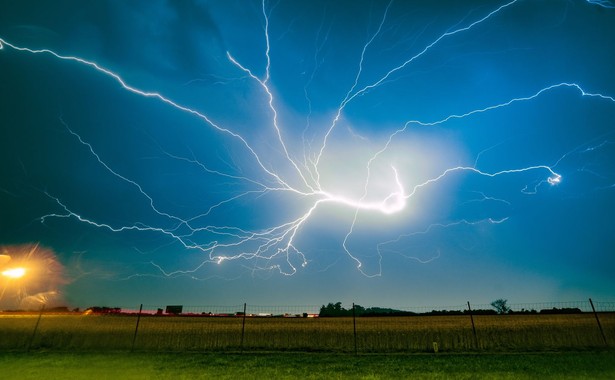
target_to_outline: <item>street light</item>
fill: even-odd
[[[27,310],[36,309],[43,304],[62,301],[59,287],[67,282],[64,278],[63,267],[52,250],[42,247],[37,244],[24,244],[12,246],[0,246],[0,309],[20,309]]]
[[[19,279],[23,277],[26,273],[26,269],[22,267],[16,267],[3,270],[0,275],[5,278],[4,287],[3,285],[0,294],[0,301],[2,301],[4,297],[5,293],[11,282]]]
[[[21,267],[16,267],[18,268],[13,268],[5,270],[0,273],[4,276],[12,279],[16,279],[20,278],[24,276],[26,272],[25,268]]]

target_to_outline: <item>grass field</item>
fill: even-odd
[[[615,379],[615,351],[608,351],[519,354],[376,354],[359,355],[327,353],[165,353],[86,352],[80,353],[34,351],[29,353],[19,352],[10,352],[0,355],[0,372],[2,379],[10,380],[45,379],[394,379],[407,378],[422,379]]]
[[[243,318],[237,317],[142,317],[138,325],[136,316],[113,315],[44,314],[22,315],[0,314],[0,379],[170,379],[234,378],[376,379],[384,378],[449,379],[497,378],[508,379],[540,378],[565,379],[615,379],[615,350],[606,348],[593,314],[475,316],[476,340],[468,316],[356,318],[356,347],[359,355],[355,355],[354,325],[352,318],[246,318],[242,349]],[[615,339],[615,313],[601,313],[600,319],[609,343]],[[438,344],[439,353],[434,353],[434,341]]]
[[[422,353],[433,352],[435,341],[440,352],[517,352],[604,348],[605,344],[593,314],[571,314],[567,315],[511,315],[475,316],[476,338],[475,340],[469,316],[381,317],[365,317],[356,319],[356,350],[362,353],[384,353],[391,352]],[[67,350],[129,350],[133,348],[138,351],[230,351],[242,348],[242,317],[141,317],[135,338],[137,317],[133,316],[101,315],[65,315],[43,314],[39,321],[38,315],[0,315],[0,350],[54,349]],[[353,318],[246,318],[242,349],[254,351],[301,351],[354,352],[355,348]],[[608,340],[615,341],[615,313],[601,313],[601,322]]]

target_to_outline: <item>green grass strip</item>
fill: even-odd
[[[181,379],[399,379],[407,378],[424,379],[615,379],[615,351],[580,352],[501,354],[417,354],[413,355],[393,354],[378,354],[353,356],[349,354],[309,353],[142,353],[111,352],[101,353],[84,353],[35,351],[30,353],[16,352],[5,352],[0,355],[0,371],[2,379]]]

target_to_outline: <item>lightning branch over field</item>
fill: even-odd
[[[216,178],[240,182],[244,187],[226,198],[206,206],[204,211],[187,218],[164,208],[149,189],[111,164],[96,148],[96,142],[84,139],[63,116],[58,119],[77,146],[84,148],[92,159],[113,178],[129,186],[143,198],[161,223],[140,221],[129,224],[102,221],[72,208],[61,194],[46,193],[58,210],[39,217],[44,223],[54,219],[70,219],[115,233],[136,232],[160,234],[188,249],[203,252],[203,258],[198,265],[186,270],[166,270],[161,264],[151,263],[161,277],[173,277],[185,275],[192,277],[209,264],[218,264],[238,260],[251,262],[252,270],[273,270],[285,275],[296,274],[298,266],[305,267],[312,261],[310,251],[302,248],[299,241],[302,233],[319,212],[349,213],[347,218],[340,218],[345,225],[340,247],[361,273],[369,277],[382,275],[382,257],[397,250],[389,247],[403,240],[433,231],[462,225],[473,226],[480,224],[498,225],[507,221],[508,217],[489,217],[471,220],[461,218],[449,223],[435,222],[418,232],[404,232],[394,238],[376,242],[373,249],[377,264],[369,269],[364,265],[363,254],[354,249],[352,242],[365,218],[394,221],[397,217],[408,217],[415,197],[445,185],[445,181],[463,176],[468,176],[492,180],[501,177],[523,178],[528,172],[533,174],[533,180],[520,184],[517,191],[524,195],[535,195],[545,186],[556,186],[566,180],[558,167],[571,153],[590,152],[612,144],[607,140],[577,148],[573,151],[560,152],[556,161],[486,169],[478,165],[480,155],[497,147],[488,147],[473,158],[473,163],[449,166],[418,178],[390,157],[396,154],[393,146],[412,129],[419,130],[446,126],[454,121],[464,121],[536,101],[558,93],[578,97],[579,101],[615,103],[615,97],[586,89],[583,85],[566,79],[553,83],[541,84],[507,100],[484,104],[433,120],[417,120],[408,115],[406,122],[383,135],[379,141],[371,143],[370,153],[360,158],[362,164],[358,178],[348,178],[360,191],[331,185],[327,178],[331,172],[344,179],[348,174],[336,168],[329,157],[334,156],[337,148],[332,141],[347,109],[352,103],[378,89],[383,90],[396,74],[409,70],[411,66],[447,40],[460,37],[489,22],[496,22],[497,17],[515,7],[521,0],[513,0],[451,27],[399,63],[393,63],[374,80],[363,80],[369,53],[387,25],[393,1],[386,4],[381,11],[375,28],[357,53],[357,62],[349,66],[354,78],[340,98],[330,118],[311,142],[306,141],[305,129],[297,142],[294,138],[292,126],[284,124],[280,116],[284,98],[280,99],[275,85],[272,52],[275,48],[270,35],[270,12],[266,0],[260,4],[265,48],[262,52],[263,75],[255,74],[260,70],[243,63],[233,51],[225,51],[228,65],[257,87],[266,107],[270,124],[258,127],[275,135],[274,148],[280,155],[274,160],[265,156],[262,149],[245,134],[215,119],[208,113],[174,100],[160,92],[142,89],[132,84],[116,71],[82,57],[67,55],[48,49],[36,49],[20,46],[0,37],[0,49],[5,54],[16,53],[52,57],[67,64],[84,66],[116,83],[121,89],[197,119],[224,138],[239,144],[258,170],[254,173],[243,173],[215,168],[193,156],[182,156],[159,147],[165,158],[195,167]],[[284,222],[247,229],[239,224],[218,224],[213,215],[217,210],[241,201],[253,201],[272,195],[291,195],[297,207],[283,215]],[[510,206],[510,201],[481,192],[474,192],[481,197],[465,203],[494,202]],[[427,263],[442,256],[438,249],[437,254],[427,259],[400,254],[421,263]],[[587,3],[607,9],[614,7],[609,1],[587,1]],[[314,122],[308,120],[306,128],[317,128]],[[312,114],[310,98],[305,90],[306,97]]]

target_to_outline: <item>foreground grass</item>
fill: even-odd
[[[89,353],[50,352],[40,351],[27,353],[19,352],[7,352],[0,354],[0,374],[2,379],[196,379],[259,379],[263,378],[280,379],[387,379],[411,378],[416,379],[473,379],[477,378],[502,379],[615,379],[615,351],[506,354],[445,354],[391,355],[377,354],[356,356],[345,354],[309,353],[130,353],[123,352]]]

